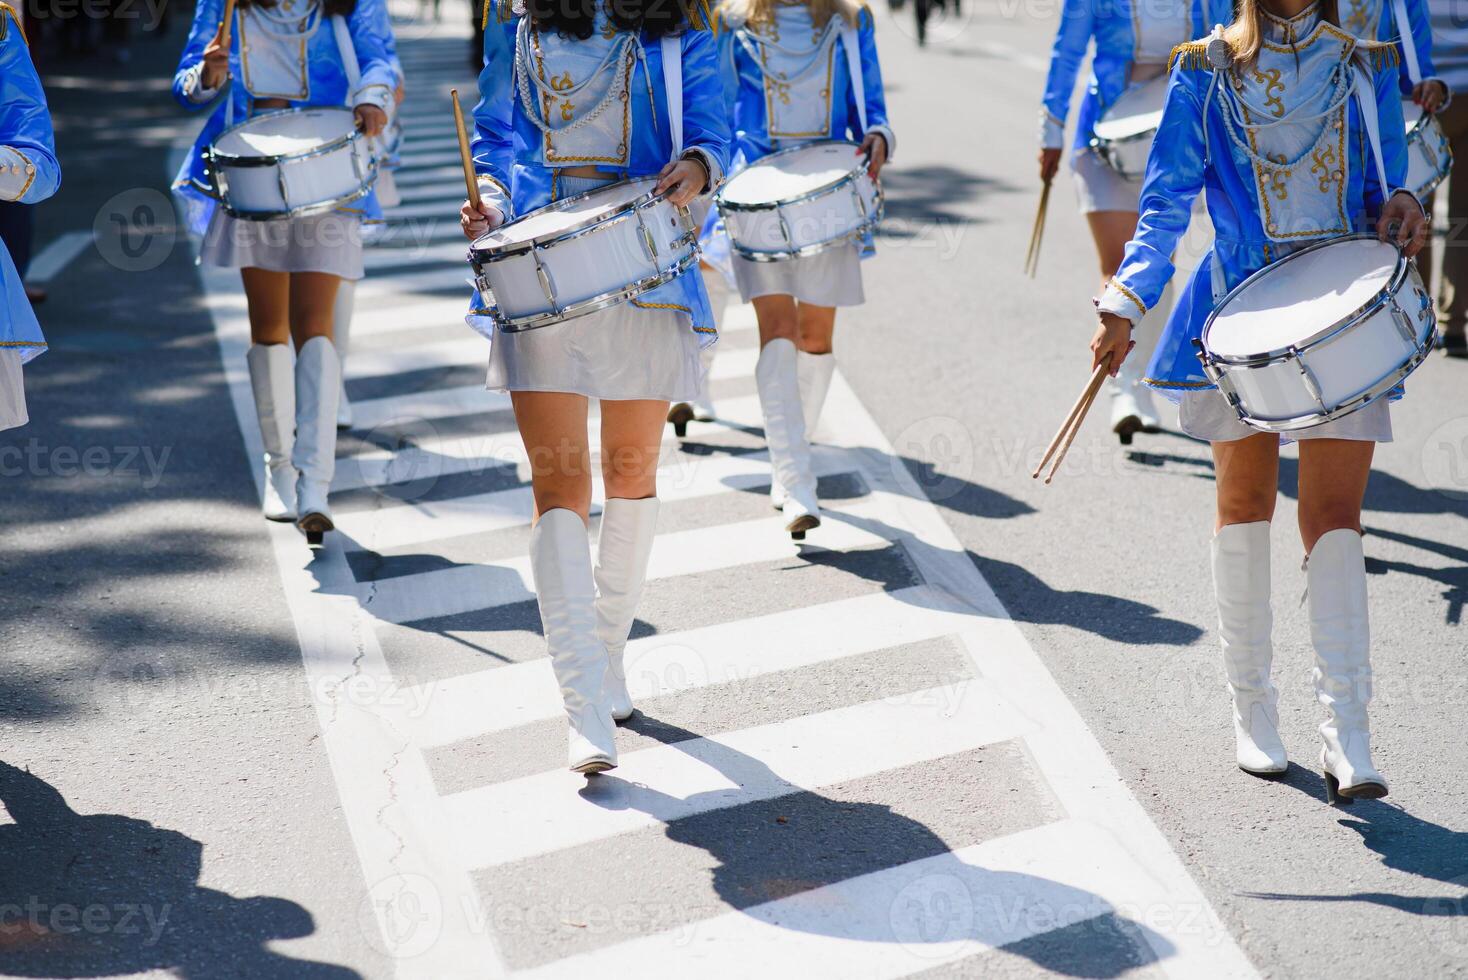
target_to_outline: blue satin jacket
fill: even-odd
[[[1265,45],[1255,70],[1242,72],[1243,119],[1254,122],[1298,112],[1305,118],[1333,105],[1327,114],[1292,127],[1242,130],[1227,106],[1235,104],[1234,72],[1209,70],[1204,41],[1181,48],[1142,187],[1138,228],[1125,250],[1123,262],[1098,302],[1099,309],[1136,321],[1160,299],[1175,270],[1173,256],[1188,229],[1194,200],[1203,190],[1216,238],[1177,301],[1144,377],[1147,383],[1164,390],[1212,387],[1202,373],[1193,344],[1218,299],[1248,276],[1304,245],[1371,227],[1386,198],[1399,191],[1406,177],[1407,156],[1394,46],[1359,41],[1333,25],[1319,22],[1302,27],[1295,47]],[[1375,100],[1387,189],[1383,188],[1366,136],[1358,98]],[[1342,103],[1338,87],[1348,77],[1356,87]],[[1250,133],[1269,160],[1261,162],[1250,147]]]
[[[1214,25],[1233,21],[1232,0],[1179,0],[1178,17],[1163,24],[1142,23],[1160,0],[1065,0],[1046,79],[1040,122],[1040,142],[1042,147],[1057,148],[1064,146],[1064,129],[1080,69],[1088,48],[1094,40],[1091,76],[1082,103],[1073,145],[1079,149],[1090,145],[1095,124],[1128,86],[1134,64],[1141,62],[1164,64],[1174,45],[1207,35]]]
[[[1405,52],[1405,47],[1410,41],[1417,56],[1422,81],[1436,78],[1432,57],[1432,37],[1426,0],[1402,0],[1409,23],[1406,30],[1398,27],[1394,0],[1340,0],[1339,13],[1342,28],[1357,37],[1373,38],[1379,41],[1395,43]],[[1409,94],[1414,86],[1409,74],[1409,62],[1404,56],[1400,63],[1399,81],[1402,94]]]
[[[737,163],[752,161],[779,148],[817,139],[849,139],[860,142],[868,132],[879,132],[886,140],[889,157],[895,153],[895,138],[890,127],[871,11],[864,7],[859,10],[854,30],[864,90],[857,94],[848,64],[842,14],[834,13],[830,27],[834,35],[829,50],[817,52],[816,41],[820,36],[805,5],[778,5],[775,24],[755,30],[733,21],[721,10],[718,23],[719,55],[728,115],[733,125]],[[779,75],[793,76],[808,64],[809,69],[801,80],[785,81]],[[862,127],[857,98],[865,111],[866,127]]]
[[[8,148],[19,156],[6,155],[8,159],[25,161],[21,175],[25,178],[14,197],[7,193],[5,199],[32,205],[53,195],[60,185],[60,169],[56,157],[53,129],[42,85],[32,62],[19,18],[12,7],[0,2],[0,147]],[[19,350],[23,363],[45,351],[46,343],[14,264],[4,246],[0,243],[0,330],[0,347]]]
[[[516,39],[524,15],[501,0],[489,0],[485,8],[484,67],[480,74],[471,150],[484,201],[512,219],[558,200],[558,170],[593,163],[598,170],[625,177],[657,175],[674,156],[661,41],[642,37],[633,70],[626,81],[628,96],[623,113],[603,112],[600,121],[618,128],[616,161],[599,155],[546,160],[555,156],[554,140],[548,139],[525,112],[515,71]],[[695,155],[707,166],[713,191],[728,169],[730,141],[713,33],[696,25],[672,39],[681,53],[683,155]],[[704,343],[712,343],[718,334],[701,277],[696,266],[673,281],[632,301],[633,306],[673,309],[684,315]],[[474,293],[469,324],[487,337],[492,335],[484,298]],[[563,106],[547,106],[548,124],[558,128],[580,117],[569,97]],[[571,71],[549,54],[538,64],[554,81],[571,78]],[[568,43],[564,38],[533,36],[538,50]],[[583,74],[580,83],[596,85],[604,76]],[[610,37],[599,32],[588,44]]]
[[[251,117],[254,99],[240,80],[244,78],[239,22],[242,12],[236,9],[229,62],[229,81],[218,96],[202,103],[191,97],[191,75],[201,65],[203,53],[218,31],[223,14],[224,0],[198,0],[191,29],[174,78],[173,91],[178,103],[191,110],[216,105],[172,185],[187,208],[190,227],[197,233],[204,233],[214,209],[213,191],[205,172],[204,152],[222,131]],[[395,46],[385,0],[358,0],[347,22],[361,77],[353,92],[331,22],[326,19],[307,42],[306,54],[310,99],[290,102],[292,108],[315,106],[354,106],[365,101],[390,109],[391,92],[401,77],[396,65]],[[352,206],[373,219],[382,215],[374,194],[370,194]]]

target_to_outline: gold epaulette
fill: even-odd
[[[510,0],[484,0],[483,8],[482,27],[487,30],[491,22],[491,11],[494,11],[496,22],[503,24],[511,20],[515,16],[514,3]]]
[[[1208,39],[1181,43],[1174,47],[1169,58],[1169,70],[1176,68],[1195,71],[1208,70],[1212,67],[1207,56]]]
[[[29,44],[26,36],[23,23],[16,9],[8,3],[0,2],[0,42],[8,38],[10,22],[13,21],[18,29],[23,42]]]
[[[718,32],[718,21],[707,0],[683,0],[687,5],[687,18],[691,29],[696,30]]]
[[[1358,45],[1358,50],[1362,50],[1367,56],[1374,71],[1381,71],[1388,68],[1396,69],[1400,63],[1400,50],[1395,42],[1360,41]]]

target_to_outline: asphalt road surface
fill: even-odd
[[[584,976],[590,970],[651,976],[1468,976],[1468,754],[1457,728],[1468,700],[1462,608],[1468,593],[1468,366],[1434,356],[1393,412],[1397,441],[1379,448],[1365,515],[1377,676],[1373,744],[1393,795],[1340,810],[1323,804],[1290,460],[1283,465],[1274,564],[1282,732],[1296,764],[1277,782],[1235,770],[1207,563],[1213,486],[1207,447],[1168,431],[1119,448],[1097,412],[1050,487],[1028,475],[1086,376],[1095,260],[1065,177],[1057,184],[1038,277],[1019,272],[1035,204],[1034,125],[1055,4],[969,5],[932,22],[929,47],[916,47],[911,10],[877,12],[897,147],[878,257],[865,265],[868,304],[840,316],[840,374],[816,439],[827,524],[796,549],[771,514],[753,373],[756,339],[750,309],[731,303],[714,375],[721,420],[666,443],[659,539],[629,658],[640,714],[619,733],[620,769],[591,781],[560,771],[565,743],[524,559],[530,503],[507,402],[481,390],[485,346],[458,321],[465,277],[448,87],[472,90],[465,10],[449,3],[438,26],[396,8],[409,87],[403,202],[368,260],[346,372],[358,423],[339,443],[335,543],[313,561],[296,531],[258,519],[252,463],[259,451],[242,356],[249,335],[235,277],[198,268],[160,192],[199,120],[173,107],[166,87],[183,33],[137,47],[126,69],[58,64],[47,70],[66,172],[63,193],[38,211],[39,243],[93,241],[60,266],[41,314],[53,349],[28,369],[33,424],[0,436],[0,974],[25,976],[404,977]]]

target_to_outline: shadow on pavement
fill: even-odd
[[[1171,949],[1166,939],[1122,915],[1098,895],[1031,875],[986,869],[965,862],[951,852],[952,845],[921,823],[884,805],[829,798],[816,791],[801,791],[772,800],[713,810],[669,822],[664,828],[669,840],[705,851],[719,863],[711,871],[714,890],[728,906],[779,929],[903,947],[916,958],[945,955],[943,944],[974,942],[1066,976],[1116,977],[1155,960],[1152,949]],[[736,785],[776,779],[762,761],[697,733],[638,714],[627,724],[629,728],[666,745],[679,746],[702,737],[700,757]],[[605,774],[588,782],[581,795],[593,804],[612,810],[630,808],[656,813],[685,800]],[[883,878],[852,881],[877,872],[889,872]],[[818,896],[810,893],[829,886],[831,890]]]
[[[186,835],[118,814],[80,814],[73,810],[55,788],[33,774],[0,761],[0,800],[14,822],[0,828],[0,974],[29,977],[96,977],[163,969],[183,979],[234,976],[346,980],[360,975],[345,967],[291,958],[266,948],[268,942],[311,935],[315,927],[311,913],[293,901],[265,896],[237,897],[198,885],[204,845]]]

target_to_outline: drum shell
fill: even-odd
[[[831,186],[804,196],[761,206],[719,204],[732,247],[738,255],[757,261],[787,259],[820,251],[838,242],[846,242],[861,234],[873,225],[882,208],[882,197],[876,184],[864,170],[859,170]]]
[[[298,154],[252,157],[218,153],[212,146],[209,151],[209,171],[219,199],[227,212],[237,218],[260,220],[303,216],[329,210],[365,196],[371,189],[376,173],[376,163],[365,138],[355,132],[315,149]]]
[[[1306,428],[1349,414],[1388,393],[1424,360],[1434,341],[1435,316],[1430,298],[1414,265],[1408,264],[1405,273],[1362,310],[1321,337],[1289,351],[1246,358],[1223,358],[1204,354],[1205,371],[1234,406],[1245,423],[1260,430],[1283,432]],[[1202,336],[1205,349],[1212,324],[1211,319]]]
[[[1426,199],[1451,172],[1453,161],[1451,146],[1436,117],[1430,114],[1424,114],[1408,129],[1407,136],[1408,167],[1406,185],[1419,199]]]
[[[544,316],[547,323],[589,313],[655,287],[644,283],[695,261],[697,253],[696,233],[687,214],[662,198],[614,211],[589,226],[540,243],[496,249],[473,249],[470,254],[483,286],[491,295],[500,321],[514,326]],[[637,219],[639,213],[657,252],[650,255]],[[568,310],[580,304],[592,304],[583,310]],[[554,303],[547,294],[547,283],[555,295]]]

